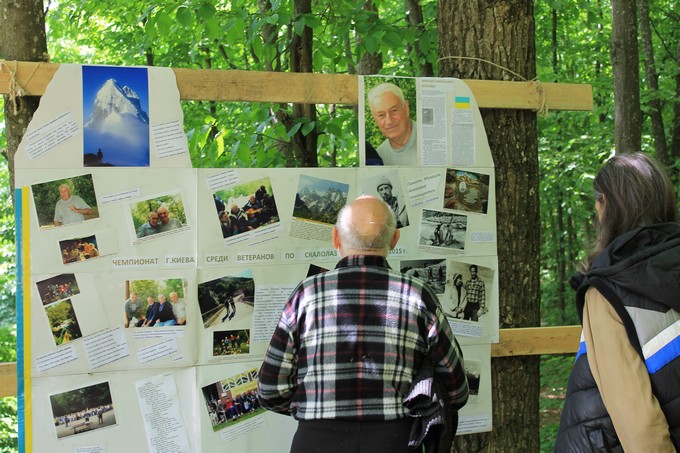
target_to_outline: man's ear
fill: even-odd
[[[334,226],[333,225],[332,232],[332,241],[334,249],[339,250],[341,246],[341,243],[339,233],[336,227]]]
[[[400,237],[400,231],[399,229],[395,229],[395,232],[391,242],[390,243],[389,250],[392,250],[396,245],[397,244]]]

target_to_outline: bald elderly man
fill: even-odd
[[[400,238],[395,218],[389,206],[376,197],[362,196],[340,210],[332,235],[333,244],[342,257],[334,270],[309,277],[300,283],[287,302],[272,338],[259,374],[258,391],[261,404],[267,409],[292,416],[299,421],[290,452],[323,451],[327,453],[357,451],[400,453],[413,452],[407,447],[413,421],[403,404],[417,370],[427,361],[431,361],[445,388],[451,408],[457,410],[467,402],[468,390],[461,352],[433,290],[423,281],[391,269],[385,258]]]

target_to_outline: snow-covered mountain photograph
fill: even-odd
[[[147,68],[133,68],[98,66],[82,66],[83,94],[84,166],[123,166],[148,167],[150,160],[148,77]]]

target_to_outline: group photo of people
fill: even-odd
[[[39,225],[41,229],[46,229],[78,223],[99,217],[96,194],[91,174],[86,174],[32,185],[31,188]]]
[[[227,427],[256,416],[264,411],[258,400],[256,387],[258,373],[256,369],[251,370],[213,383],[202,388],[206,408],[213,430],[218,431]]]
[[[433,210],[423,209],[420,227],[420,233],[419,244],[422,245],[463,250],[465,245],[465,238],[467,230],[467,216]]]
[[[185,326],[187,319],[187,308],[185,300],[186,281],[182,279],[170,279],[166,280],[141,280],[127,281],[125,285],[127,296],[124,303],[124,327],[152,327]]]
[[[177,194],[172,194],[152,198],[130,204],[130,210],[133,226],[137,239],[140,239],[160,233],[165,233],[173,231],[178,231],[187,226],[186,214],[181,195]]]
[[[80,294],[80,290],[76,278],[74,274],[69,273],[58,275],[35,283],[43,305],[45,305],[59,301]]]
[[[229,188],[216,191],[213,195],[217,216],[220,223],[223,238],[226,238],[279,222],[279,214],[269,178],[252,181]]]
[[[213,356],[219,356],[245,354],[250,353],[250,334],[248,329],[239,330],[217,331],[213,332]]]
[[[63,264],[79,262],[99,257],[100,255],[97,245],[97,240],[95,235],[91,235],[83,238],[77,238],[59,241],[59,246],[61,250],[61,256]]]
[[[96,384],[57,394],[50,396],[51,407],[57,438],[62,438],[105,427],[116,425],[116,419],[109,382]]]

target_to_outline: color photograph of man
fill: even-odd
[[[99,217],[97,202],[92,176],[89,174],[32,185],[33,198],[40,227],[46,229],[79,223]]]
[[[384,140],[380,144],[375,150],[385,166],[395,166],[414,167],[418,166],[417,139],[417,128],[416,123],[411,117],[410,105],[402,89],[394,83],[386,82],[373,87],[368,91],[367,100],[371,115]]]

